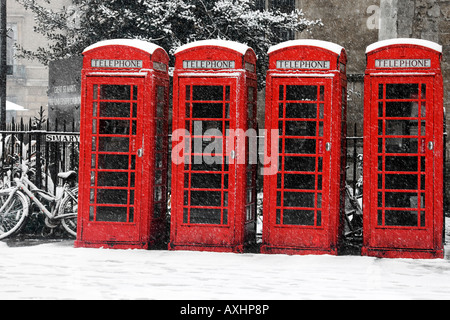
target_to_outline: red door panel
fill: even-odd
[[[203,244],[209,246],[218,246],[229,245],[233,243],[234,227],[235,176],[236,170],[235,165],[230,163],[230,156],[237,156],[228,149],[226,131],[236,127],[236,81],[232,79],[180,79],[179,84],[179,123],[184,125],[187,135],[182,138],[186,143],[184,154],[185,159],[184,164],[177,166],[176,176],[177,186],[176,190],[177,195],[173,209],[178,221],[175,243],[184,245],[195,244]]]
[[[138,117],[142,112],[144,80],[137,78],[107,78],[87,77],[87,85],[86,110],[90,117],[90,121],[86,121],[87,139],[86,145],[90,146],[90,161],[86,161],[86,167],[84,180],[90,184],[83,189],[85,193],[84,198],[89,200],[89,208],[83,208],[89,212],[88,227],[84,227],[84,237],[90,241],[139,241],[139,199],[142,168],[141,159],[138,154],[138,149],[142,148],[143,137],[142,130],[142,118]]]
[[[370,218],[372,229],[367,231],[371,233],[371,246],[383,248],[402,248],[433,249],[433,159],[433,121],[433,91],[433,83],[431,78],[403,77],[390,77],[373,81],[372,92],[371,119],[373,119],[371,129],[371,152],[373,165],[371,170],[372,184],[364,189],[371,193]]]
[[[329,245],[328,227],[330,222],[329,211],[330,179],[330,153],[327,147],[331,141],[331,95],[332,88],[331,79],[273,79],[272,105],[270,109],[272,113],[272,122],[267,128],[279,130],[279,173],[270,177],[270,192],[268,201],[270,202],[269,222],[270,228],[268,243],[272,246],[277,247],[323,248]]]

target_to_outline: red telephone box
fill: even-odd
[[[142,41],[118,39],[100,42],[84,50],[82,77],[81,128],[78,230],[76,247],[140,248],[145,249],[163,239],[167,202],[166,194],[167,176],[169,80],[168,71],[169,57],[163,49],[153,44]]]
[[[317,40],[297,40],[285,42],[273,47],[269,51],[269,70],[267,75],[266,98],[266,153],[271,159],[278,160],[278,168],[272,162],[265,165],[264,187],[263,244],[261,250],[264,253],[310,254],[337,254],[342,232],[340,213],[344,206],[343,197],[345,175],[346,137],[346,115],[347,87],[346,68],[347,58],[345,49],[335,44]]]
[[[443,124],[444,120],[443,107],[443,82],[440,65],[442,57],[442,47],[432,42],[414,39],[396,39],[375,43],[367,48],[367,66],[365,83],[364,142],[364,238],[362,254],[370,256],[400,258],[443,258]]]
[[[229,41],[207,40],[189,44],[178,49],[175,54],[176,60],[174,75],[173,108],[173,128],[171,225],[170,250],[189,250],[231,252],[242,252],[245,246],[255,241],[256,229],[256,160],[253,164],[248,161],[252,150],[248,150],[252,136],[247,135],[251,128],[256,136],[256,96],[257,92],[256,71],[256,56],[253,50],[245,45]]]

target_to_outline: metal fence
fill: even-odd
[[[57,173],[71,170],[78,171],[79,149],[79,124],[74,122],[70,123],[51,123],[47,122],[43,125],[38,123],[33,124],[31,120],[25,124],[22,119],[18,122],[13,121],[7,124],[5,131],[0,131],[0,164],[2,169],[0,173],[1,182],[5,179],[12,179],[10,169],[12,165],[27,161],[31,164],[34,169],[34,181],[37,186],[49,192],[55,192],[57,183]],[[363,144],[363,139],[357,131],[355,126],[353,135],[347,138],[347,183],[355,190],[362,173],[358,165],[361,161],[357,158],[362,154]],[[262,182],[257,184],[262,188]],[[263,150],[259,150],[258,153],[263,152]]]
[[[0,178],[3,183],[13,180],[14,170],[15,166],[20,165],[23,161],[27,161],[33,169],[32,181],[40,188],[52,193],[56,192],[56,187],[58,183],[57,173],[66,171],[73,170],[78,172],[79,150],[79,128],[77,123],[73,122],[69,124],[56,122],[52,124],[48,122],[43,123],[30,120],[26,124],[22,119],[16,123],[13,118],[11,123],[6,124],[6,131],[0,131],[0,163],[1,167]]]

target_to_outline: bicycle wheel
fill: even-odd
[[[25,224],[27,219],[28,215],[29,206],[27,198],[23,193],[17,191],[9,201],[3,211],[0,212],[0,240],[4,239],[11,236],[20,231]],[[8,201],[10,193],[5,191],[0,192],[0,209]]]
[[[78,199],[78,188],[74,188],[70,190],[74,198],[67,193],[61,201],[61,204],[59,210],[59,215],[71,215],[66,218],[62,218],[61,223],[66,232],[75,238],[77,234],[77,221]]]

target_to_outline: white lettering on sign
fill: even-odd
[[[48,100],[48,104],[51,106],[55,106],[64,105],[64,106],[71,105],[80,105],[81,103],[81,96],[73,96],[71,97],[54,98],[50,97]]]
[[[80,142],[80,138],[79,135],[69,135],[51,134],[47,134],[46,137],[46,142],[61,142],[74,143],[78,143]]]
[[[278,61],[277,62],[277,68],[280,69],[330,69],[331,63],[330,65],[330,61],[284,61],[280,60]]]
[[[96,68],[120,68],[129,69],[142,68],[143,66],[143,61],[141,60],[110,60],[98,59],[95,59],[91,60],[91,67]]]
[[[188,69],[235,69],[235,61],[216,61],[218,60],[210,61],[206,61],[198,60],[200,61],[194,60],[196,61],[183,61],[183,68]]]
[[[55,94],[66,93],[76,93],[77,91],[77,85],[75,84],[71,84],[73,85],[55,86],[53,89],[53,90]]]
[[[375,67],[378,68],[430,68],[431,66],[431,60],[429,59],[386,59],[384,60],[376,60],[375,63]]]

